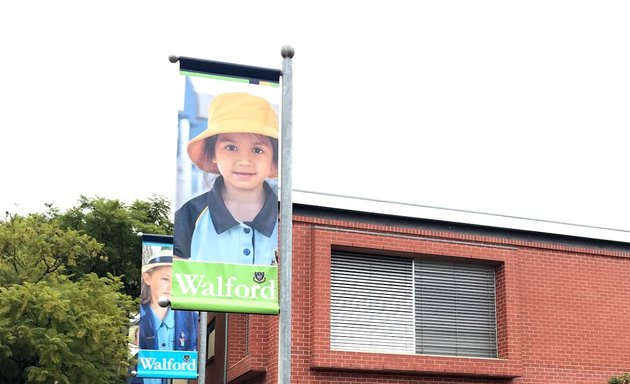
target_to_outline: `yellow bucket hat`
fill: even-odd
[[[207,128],[188,143],[187,152],[192,162],[200,169],[207,172],[218,174],[219,170],[206,153],[206,139],[221,133],[249,133],[258,134],[278,139],[278,119],[275,111],[267,100],[247,93],[224,93],[215,97],[209,107]]]

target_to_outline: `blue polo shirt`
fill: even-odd
[[[227,263],[270,265],[276,261],[275,255],[278,248],[278,201],[277,197],[268,183],[264,182],[265,198],[262,209],[252,222],[240,222],[235,219],[228,210],[220,194],[224,184],[223,177],[219,176],[215,181],[213,188],[208,192],[194,198],[185,203],[175,214],[174,247],[174,255],[197,261],[207,261]]]
[[[157,317],[153,311],[151,311],[153,318],[154,323],[156,326],[156,330],[158,342],[158,350],[174,350],[175,330],[174,332],[175,322],[175,317],[173,312],[169,307],[166,314],[166,315],[162,321]]]

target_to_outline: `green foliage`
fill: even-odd
[[[129,354],[125,329],[128,324],[128,315],[135,307],[133,301],[127,296],[119,292],[122,287],[120,279],[112,276],[99,278],[94,274],[85,275],[75,283],[66,276],[54,273],[35,283],[29,282],[0,288],[0,383],[107,383],[124,382]]]
[[[621,375],[613,377],[609,379],[608,384],[630,384],[630,373],[625,373]]]
[[[155,196],[147,201],[137,200],[130,205],[126,205],[118,200],[81,197],[78,205],[61,214],[55,211],[49,211],[49,215],[59,222],[62,228],[73,229],[88,235],[104,245],[104,251],[105,257],[98,260],[89,271],[104,277],[107,273],[122,277],[125,293],[138,298],[140,291],[141,243],[137,236],[138,232],[157,234],[166,234],[171,235],[173,231],[173,225],[169,217],[170,204],[165,198]]]
[[[129,314],[137,311],[139,301],[131,299],[139,295],[140,280],[141,245],[136,233],[172,234],[173,226],[169,218],[170,204],[163,198],[155,197],[147,201],[136,201],[128,206],[117,200],[82,197],[78,205],[62,213],[50,204],[46,212],[24,216],[8,215],[0,223],[0,384],[11,383],[123,383],[127,374],[127,366],[130,360],[127,338]]]
[[[0,221],[0,285],[19,284],[26,282],[37,282],[51,275],[59,273],[70,274],[77,273],[81,275],[87,271],[103,257],[102,245],[93,239],[74,230],[64,230],[43,215],[30,215],[26,217],[16,216],[8,216],[6,221]]]

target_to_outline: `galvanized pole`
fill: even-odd
[[[228,354],[228,345],[229,323],[229,313],[225,313],[224,343],[224,347],[223,372],[223,379],[222,383],[227,384]]]
[[[201,310],[199,324],[200,328],[199,336],[200,340],[199,346],[198,369],[198,383],[205,384],[206,369],[207,351],[207,312]]]
[[[282,46],[281,53],[283,58],[282,77],[282,109],[280,190],[281,194],[280,211],[281,236],[280,253],[280,288],[279,292],[280,298],[279,334],[278,367],[278,384],[291,384],[291,334],[292,268],[292,166],[292,59],[294,55],[294,49],[289,46]]]

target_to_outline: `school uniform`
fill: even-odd
[[[182,311],[169,309],[164,319],[160,320],[151,309],[150,304],[146,303],[141,305],[140,314],[141,312],[140,322],[139,349],[158,350],[185,350],[192,351],[197,350],[198,313],[195,311]]]
[[[176,350],[197,351],[198,318],[198,313],[194,311],[185,311],[169,309],[164,319],[159,319],[152,310],[149,303],[141,305],[140,312],[141,316],[140,319],[139,348],[149,350]],[[161,384],[165,384],[171,382],[167,379],[147,378],[134,378],[128,383]]]
[[[176,256],[196,261],[208,261],[226,263],[269,265],[275,263],[275,256],[278,246],[278,198],[268,183],[264,182],[265,199],[261,210],[253,221],[240,223],[232,216],[224,203],[221,193],[224,183],[223,176],[218,176],[211,190],[188,201],[175,214],[174,247],[173,253]]]

